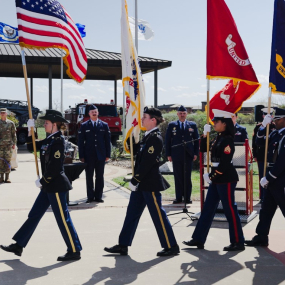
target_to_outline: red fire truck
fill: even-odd
[[[118,110],[112,99],[110,104],[87,103],[89,102],[85,98],[84,103],[79,103],[73,108],[70,107],[69,109],[65,111],[65,118],[70,122],[68,125],[68,131],[67,135],[71,138],[68,140],[73,143],[77,144],[78,135],[78,131],[82,123],[90,119],[89,114],[89,106],[94,104],[98,109],[99,115],[99,119],[107,123],[109,127],[111,134],[111,141],[114,146],[120,135],[122,135],[121,126],[121,121],[120,116],[123,112],[123,109],[121,107],[118,112]]]

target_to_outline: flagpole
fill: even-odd
[[[61,113],[63,113],[63,51],[61,48]]]
[[[131,158],[132,172],[132,176],[134,176],[134,163],[133,148],[133,139],[132,134],[131,132],[130,140],[130,144]]]
[[[207,79],[207,122],[208,126],[210,122],[209,118],[210,114],[210,81],[211,80]],[[209,157],[210,141],[210,134],[211,133],[207,132],[207,173],[209,173]]]
[[[31,105],[29,93],[28,81],[27,74],[26,64],[24,48],[22,46],[21,48],[21,52],[22,60],[23,70],[25,81],[26,93],[28,105],[29,119],[33,119]],[[36,170],[38,178],[40,178],[39,175],[39,171],[37,155],[36,147],[35,138],[34,128],[32,126],[31,130],[32,136],[32,140],[34,153],[36,168]]]
[[[137,52],[138,55],[138,3],[137,1],[139,0],[135,0],[135,44]]]
[[[269,137],[269,126],[270,128],[269,123],[266,128],[266,136],[265,151],[264,166],[264,170],[263,174],[264,178],[266,176],[267,164],[268,145]],[[269,87],[268,102],[268,110],[267,114],[270,114],[271,105],[272,91],[271,87]]]

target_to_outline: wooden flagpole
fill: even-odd
[[[264,178],[266,176],[267,162],[268,147],[269,135],[269,126],[270,128],[269,123],[266,128],[266,138],[265,151],[264,166],[264,170],[263,174]],[[272,91],[271,87],[269,87],[268,104],[268,114],[270,114],[271,105]]]
[[[24,49],[25,48],[21,47],[21,53],[23,69],[25,81],[26,92],[28,105],[29,119],[33,119],[32,112],[31,104],[30,100],[28,82],[27,73],[25,55]],[[34,153],[36,168],[36,170],[38,178],[40,178],[39,175],[39,171],[37,155],[36,147],[35,138],[34,128],[32,126],[31,130],[32,136],[32,140]]]
[[[210,120],[209,116],[210,114],[210,81],[211,80],[207,79],[207,123],[209,126]],[[210,133],[207,133],[207,173],[209,173],[209,157],[210,141]]]
[[[131,157],[132,172],[132,176],[134,176],[134,162],[133,147],[133,139],[132,134],[131,132],[130,139],[130,143]]]

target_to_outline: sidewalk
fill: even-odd
[[[259,248],[248,248],[244,251],[239,253],[227,253],[222,251],[223,247],[229,244],[228,223],[214,222],[211,229],[204,250],[191,249],[183,245],[181,241],[190,239],[196,223],[191,221],[185,214],[171,216],[170,221],[173,227],[181,252],[179,256],[168,258],[157,258],[155,253],[161,249],[152,221],[147,210],[143,214],[132,246],[129,250],[129,256],[121,256],[109,255],[102,249],[106,246],[111,246],[117,243],[119,234],[123,223],[128,203],[129,192],[110,183],[113,177],[125,175],[129,170],[112,166],[106,164],[104,196],[105,204],[85,204],[86,197],[85,174],[73,183],[74,188],[70,193],[70,200],[79,202],[78,206],[70,207],[71,216],[83,246],[82,259],[77,262],[62,263],[56,261],[58,255],[64,254],[66,249],[52,212],[48,211],[44,216],[30,242],[25,249],[21,258],[9,253],[0,250],[0,285],[16,285],[31,284],[35,285],[58,284],[74,285],[79,284],[89,285],[98,284],[118,285],[129,284],[165,284],[228,284],[252,284],[256,285],[269,284],[285,284],[285,221],[280,211],[276,212],[270,234],[270,245],[269,249]],[[38,193],[38,189],[33,185],[36,178],[33,156],[20,149],[19,156],[19,168],[11,173],[12,184],[0,184],[0,244],[8,244],[12,242],[11,237],[26,219],[30,209]],[[252,238],[259,218],[255,219],[243,227],[245,238]],[[196,213],[200,211],[200,202],[194,202],[189,210]],[[177,207],[167,206],[166,210],[170,213],[177,211]]]

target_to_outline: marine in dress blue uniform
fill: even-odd
[[[234,114],[233,118],[235,130],[234,142],[245,142],[246,139],[248,139],[248,136],[246,128],[242,126],[237,123],[236,122],[237,114],[238,113]]]
[[[192,186],[191,175],[193,163],[193,159],[197,158],[199,151],[199,136],[197,126],[195,122],[185,120],[184,122],[177,120],[169,123],[166,133],[165,143],[166,155],[167,157],[171,157],[173,164],[173,168],[175,183],[175,187],[176,199],[173,203],[180,203],[184,194],[184,157],[186,164],[186,197],[183,198],[189,203],[191,203],[191,198]],[[186,144],[186,149],[187,153],[185,158],[184,156],[184,149],[183,145],[175,146],[181,144],[185,142],[190,142]],[[178,107],[178,112],[185,112],[188,110],[183,106]]]
[[[211,155],[211,161],[212,165],[210,174],[206,173],[204,175],[204,179],[209,183],[209,188],[202,212],[192,236],[192,240],[184,242],[183,243],[189,246],[196,246],[203,249],[217,208],[220,200],[222,203],[225,215],[229,224],[230,241],[230,245],[224,248],[225,251],[229,251],[244,250],[244,238],[240,220],[236,206],[234,192],[238,179],[239,181],[237,172],[232,163],[232,159],[235,151],[233,136],[234,136],[234,126],[231,118],[232,114],[224,111],[213,109],[214,117],[212,121],[214,121],[216,130],[216,123],[222,122],[226,124],[225,130],[218,133],[216,137],[211,143],[210,147]],[[202,152],[207,152],[207,136],[201,137],[200,150]]]
[[[103,122],[102,120],[98,119],[98,115],[94,117],[92,115],[92,110],[98,110],[96,106],[92,105],[89,110],[89,114],[93,118],[83,123],[79,131],[78,143],[79,151],[79,159],[87,164],[85,171],[86,171],[87,201],[87,203],[94,201],[99,202],[104,202],[102,199],[104,184],[104,175],[105,161],[110,158],[111,148],[110,131],[107,123]],[[94,186],[94,170],[95,172],[95,189]]]
[[[275,108],[275,114],[273,118],[275,124],[276,130],[269,134],[268,151],[268,160],[266,177],[262,178],[260,182],[263,187],[267,187],[259,215],[259,222],[256,229],[256,236],[254,236],[252,240],[248,240],[244,243],[249,246],[267,246],[269,241],[268,237],[272,220],[276,211],[278,206],[285,218],[285,197],[284,193],[285,185],[285,109]],[[266,130],[264,122],[257,133],[256,144],[264,147],[266,139]]]
[[[253,133],[252,144],[252,152],[253,158],[257,163],[258,166],[259,180],[263,177],[264,171],[265,148],[265,145],[257,145],[256,143],[256,139],[259,128],[262,126],[262,123],[258,123],[254,129]],[[261,204],[263,202],[266,189],[259,185],[260,191],[260,200]],[[269,127],[269,134],[273,131],[275,130],[275,124],[272,122]],[[263,112],[263,118],[267,115],[268,109],[269,108],[264,108],[260,110]],[[270,113],[272,116],[273,114],[274,109],[272,107]]]
[[[7,251],[12,252],[19,256],[21,256],[23,248],[26,247],[38,224],[48,208],[51,206],[57,223],[67,247],[67,254],[58,258],[58,261],[75,260],[80,259],[80,252],[82,249],[78,236],[73,224],[67,207],[66,194],[72,187],[64,172],[63,161],[64,163],[64,151],[65,141],[60,131],[56,131],[43,140],[36,142],[36,148],[40,153],[40,159],[42,171],[42,178],[36,181],[37,187],[41,186],[41,190],[30,212],[26,221],[14,236],[13,239],[16,243],[9,246],[1,246],[1,248]],[[67,122],[62,116],[60,112],[53,110],[47,110],[46,115],[39,118],[53,123],[58,122]],[[32,138],[30,135],[27,139],[27,147],[29,151],[33,151]]]
[[[119,253],[125,256],[128,252],[128,246],[131,246],[140,218],[146,206],[147,206],[156,229],[161,245],[164,249],[156,255],[163,256],[175,255],[179,253],[179,249],[171,225],[161,204],[161,192],[171,187],[162,176],[159,170],[159,163],[163,146],[163,141],[160,133],[157,127],[158,124],[163,121],[161,113],[158,109],[145,107],[144,116],[148,116],[147,120],[155,118],[152,129],[148,129],[144,117],[143,124],[148,130],[142,140],[139,144],[134,145],[134,153],[137,153],[135,164],[134,175],[131,180],[130,185],[134,191],[131,194],[126,216],[119,238],[119,244],[109,248],[105,247],[105,251],[112,253]]]

